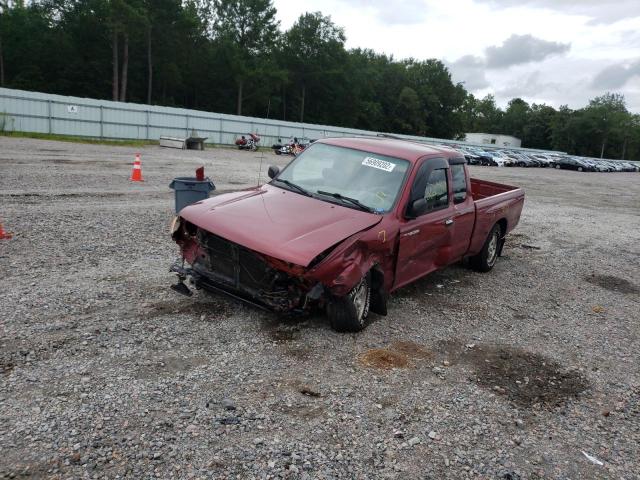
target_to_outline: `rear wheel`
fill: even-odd
[[[356,332],[362,330],[366,325],[366,321],[368,316],[371,298],[371,285],[370,274],[367,274],[346,296],[334,298],[327,303],[327,315],[334,330],[341,332]]]
[[[487,272],[492,269],[496,262],[498,255],[502,233],[501,228],[497,223],[492,229],[489,234],[481,251],[476,255],[470,258],[470,266],[475,270],[481,272]]]

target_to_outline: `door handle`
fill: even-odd
[[[453,219],[448,219],[443,223],[447,226],[451,226],[454,222]]]

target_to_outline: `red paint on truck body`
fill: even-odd
[[[480,251],[492,227],[497,223],[504,225],[503,236],[508,233],[518,224],[524,201],[524,192],[519,188],[470,178],[465,164],[464,169],[467,187],[467,197],[463,202],[455,204],[450,168],[448,174],[449,202],[448,207],[414,218],[408,218],[406,213],[414,181],[420,166],[435,159],[460,162],[461,154],[451,149],[391,139],[373,138],[322,139],[319,142],[407,160],[411,163],[394,209],[384,214],[372,213],[328,202],[269,184],[243,191],[219,195],[184,208],[179,215],[189,223],[255,253],[271,267],[296,279],[297,288],[305,289],[319,283],[332,295],[345,295],[373,268],[382,280],[381,289],[388,293],[433,271],[444,267]],[[193,261],[196,237],[187,235],[184,230],[174,238],[182,247],[184,258],[189,262]]]

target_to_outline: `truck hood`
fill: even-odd
[[[269,185],[264,185],[255,189],[220,195],[191,205],[181,210],[179,215],[190,222],[211,233],[260,253],[301,266],[307,267],[317,255],[357,232],[370,228],[381,221],[382,216],[326,202]]]

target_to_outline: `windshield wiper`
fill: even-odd
[[[341,195],[340,193],[334,193],[323,191],[317,191],[318,194],[323,195],[330,196],[339,200],[342,200],[352,204],[368,212],[373,213],[374,211],[372,208],[362,203],[357,199]]]
[[[288,180],[284,179],[277,178],[273,180],[276,181],[283,183],[292,188],[296,190],[304,195],[312,197],[312,193],[308,191],[302,187]]]

